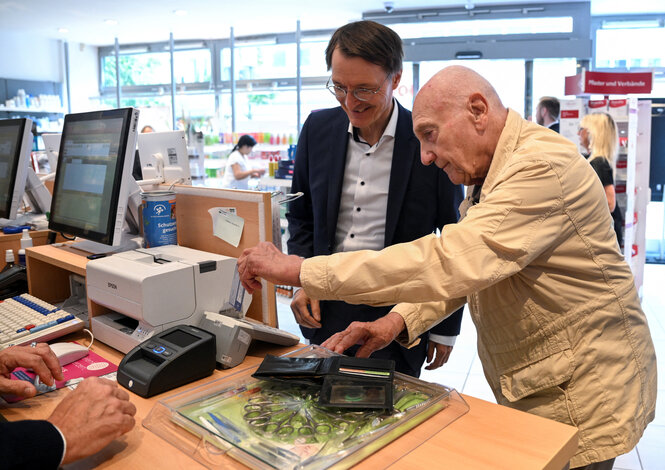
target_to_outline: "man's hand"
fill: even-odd
[[[404,319],[397,313],[391,312],[384,316],[373,322],[352,322],[344,331],[337,333],[324,342],[321,346],[338,353],[342,353],[347,349],[357,344],[363,345],[357,350],[356,357],[368,357],[375,351],[383,348],[390,344],[399,334],[405,327]]]
[[[254,247],[244,250],[242,254],[238,259],[238,270],[243,287],[251,294],[257,289],[261,289],[261,284],[259,278],[263,278],[268,281],[273,283],[300,287],[300,267],[304,259],[294,255],[288,255],[281,253],[271,242],[263,242]]]
[[[305,327],[312,328],[321,328],[321,317],[319,301],[308,297],[304,290],[301,289],[296,291],[296,292],[290,306],[293,312],[297,323]],[[311,315],[308,307],[308,305],[311,309]]]
[[[23,397],[33,397],[37,392],[36,387],[32,384],[26,381],[20,380],[11,380],[10,374],[16,367],[22,367],[31,369],[39,376],[39,380],[43,383],[50,386],[54,384],[54,380],[63,380],[61,367],[55,355],[46,343],[39,343],[35,347],[25,346],[12,346],[0,351],[0,392]]]
[[[432,370],[436,369],[440,367],[447,362],[454,347],[441,344],[437,343],[429,339],[428,347],[427,356],[427,361],[428,365],[424,368],[427,370]]]
[[[47,420],[53,424],[63,433],[66,441],[66,450],[63,465],[96,453],[116,438],[132,429],[135,424],[134,416],[137,408],[129,401],[129,394],[118,387],[116,383],[108,380],[95,377],[90,377],[81,382],[74,391],[65,396]]]

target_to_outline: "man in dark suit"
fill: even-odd
[[[302,191],[305,195],[290,204],[287,219],[289,223],[288,253],[305,257],[365,249],[378,250],[393,244],[410,241],[433,232],[448,223],[456,223],[458,216],[457,208],[462,199],[462,188],[452,184],[445,173],[421,163],[419,142],[413,133],[411,113],[400,105],[392,96],[400,81],[402,69],[402,45],[400,37],[387,27],[371,21],[361,21],[343,26],[334,33],[326,50],[326,60],[331,76],[327,86],[342,106],[312,113],[304,125],[298,142],[292,192]],[[371,321],[387,314],[392,307],[373,307],[328,301],[320,302],[307,298],[303,291],[296,291],[291,307],[304,335],[314,344],[320,344],[333,334],[343,330],[354,320]],[[462,310],[424,334],[418,347],[407,349],[395,342],[372,356],[394,359],[398,371],[417,377],[427,356],[429,369],[440,367],[448,358],[460,329]]]
[[[133,428],[136,409],[129,401],[129,394],[111,381],[95,377],[90,377],[81,382],[76,389],[65,396],[48,419],[0,422],[0,454],[2,458],[1,468],[16,469],[56,469],[62,464],[66,464],[93,454],[100,450],[113,440]],[[60,364],[48,345],[32,343],[31,347],[12,346],[0,351],[0,394],[8,394],[25,397],[33,397],[37,392],[35,385],[27,381],[11,379],[10,374],[17,367],[32,368],[43,384],[53,385],[54,380],[63,380]]]
[[[539,101],[536,111],[536,122],[540,125],[548,128],[558,133],[559,133],[559,121],[560,105],[559,101],[556,97],[544,96]]]

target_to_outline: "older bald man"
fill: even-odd
[[[618,249],[603,189],[591,168],[572,143],[505,108],[492,86],[484,78],[467,68],[454,66],[442,70],[422,88],[413,106],[414,129],[421,143],[422,163],[435,164],[447,173],[452,182],[473,185],[459,211],[464,215],[458,224],[445,226],[439,238],[433,235],[375,252],[342,253],[305,260],[286,256],[267,243],[244,252],[238,263],[243,283],[251,290],[257,287],[259,275],[275,283],[300,284],[312,299],[342,299],[350,303],[397,304],[387,316],[370,323],[355,322],[322,345],[340,351],[360,342],[359,356],[365,356],[396,338],[408,346],[423,332],[466,301],[478,332],[478,351],[487,379],[499,403],[578,427],[580,437],[578,449],[571,462],[571,467],[611,468],[615,457],[631,450],[654,417],[656,396],[656,362],[653,344],[629,268]]]

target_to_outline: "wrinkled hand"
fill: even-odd
[[[304,291],[301,289],[297,290],[290,305],[297,323],[305,327],[312,328],[321,328],[321,317],[319,301],[315,299],[310,299]]]
[[[428,365],[424,368],[427,370],[432,370],[436,369],[440,367],[447,362],[454,347],[434,342],[430,339],[428,344],[427,359]]]
[[[252,248],[245,249],[242,254],[238,259],[238,270],[243,287],[251,294],[257,289],[261,289],[260,277],[272,283],[300,287],[300,282],[299,277],[300,273],[300,269],[303,259],[297,256],[284,254],[280,251],[270,242],[262,242]]]
[[[12,346],[0,351],[0,392],[7,393],[23,397],[33,397],[37,392],[36,387],[32,384],[26,381],[20,380],[11,380],[10,375],[13,370],[18,367],[22,367],[31,369],[39,376],[39,380],[43,383],[50,386],[54,384],[54,380],[63,380],[61,367],[55,355],[46,343],[38,343],[35,348],[28,346]]]
[[[129,401],[129,394],[112,381],[95,377],[91,377],[82,381],[74,391],[65,396],[47,420],[53,424],[63,433],[66,441],[66,452],[63,462],[65,464],[91,455],[102,449],[114,439],[131,430],[135,424],[134,416],[137,408]]]
[[[380,318],[373,322],[352,322],[344,331],[337,333],[324,342],[321,346],[338,353],[342,353],[347,349],[357,344],[363,345],[357,350],[356,357],[368,357],[375,351],[383,348],[390,344],[399,334],[406,327],[403,318],[398,314],[394,312],[390,312],[385,316]]]

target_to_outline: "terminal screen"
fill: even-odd
[[[80,228],[86,231],[105,233],[114,220],[111,215],[118,167],[121,163],[118,157],[124,143],[122,137],[125,121],[121,116],[108,119],[99,119],[68,122],[63,132],[58,167],[58,171],[63,173],[58,177],[51,219],[56,223]]]
[[[10,125],[0,122],[0,215],[4,217],[8,217],[13,195],[14,189],[17,165],[19,164],[18,151],[22,134],[22,122],[13,121]]]

